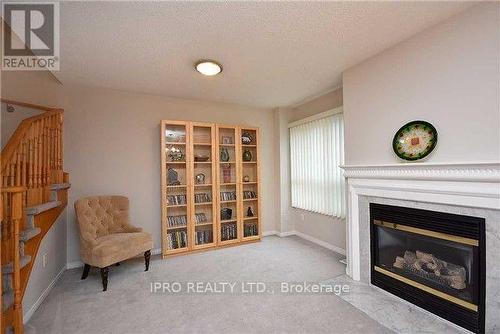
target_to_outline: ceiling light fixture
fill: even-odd
[[[195,69],[200,73],[207,76],[213,76],[218,74],[222,72],[222,65],[212,60],[199,60],[195,65]]]

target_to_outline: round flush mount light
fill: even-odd
[[[200,73],[207,76],[213,76],[218,74],[222,72],[222,65],[212,60],[199,60],[195,65],[195,69]]]

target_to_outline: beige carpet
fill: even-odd
[[[391,332],[331,292],[311,293],[282,293],[281,282],[321,282],[345,273],[345,267],[338,262],[342,256],[297,237],[265,237],[262,242],[162,260],[154,256],[149,272],[144,272],[143,261],[132,260],[110,270],[108,292],[102,292],[99,273],[94,268],[86,281],[80,281],[81,269],[70,270],[64,273],[60,280],[26,326],[26,333],[260,333],[386,333]],[[156,282],[170,284],[178,282],[182,289],[179,293],[167,292],[151,293],[151,284]],[[259,283],[266,288],[262,293],[248,293],[251,283]],[[188,283],[192,287],[196,282],[204,293],[188,290]],[[233,294],[227,284],[226,291],[222,293],[222,283],[234,284]],[[209,291],[214,285],[219,291]]]

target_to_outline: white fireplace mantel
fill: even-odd
[[[351,165],[341,166],[347,181],[348,196],[347,253],[348,262],[347,274],[355,280],[360,280],[360,235],[359,196],[369,196],[459,206],[500,210],[500,162],[486,162],[484,163],[445,163],[441,164],[425,163],[406,163],[386,165]]]

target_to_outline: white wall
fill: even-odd
[[[40,245],[37,256],[33,265],[31,274],[23,300],[24,321],[27,322],[36,309],[41,303],[48,293],[59,276],[66,268],[66,231],[67,209],[65,209],[58,218],[49,231],[45,236]],[[43,255],[47,255],[46,267],[43,267]]]
[[[471,162],[500,160],[500,81],[499,76],[500,4],[494,2],[476,6],[401,43],[346,71],[343,76],[346,145],[346,164],[378,164],[399,162],[392,150],[391,144],[394,133],[406,122],[418,119],[427,120],[435,126],[439,134],[437,147],[429,158],[428,162]]]
[[[263,232],[276,230],[276,186],[273,175],[275,166],[273,112],[265,109],[250,108],[228,104],[193,101],[149,95],[128,93],[113,90],[75,86],[64,86],[64,93],[66,100],[64,138],[64,149],[65,169],[70,173],[72,186],[69,199],[70,207],[68,221],[68,262],[75,262],[80,260],[78,231],[75,221],[73,204],[78,198],[94,195],[117,194],[128,196],[131,202],[131,216],[132,224],[142,227],[153,235],[155,248],[161,248],[160,163],[160,120],[167,119],[225,123],[260,127],[261,141],[261,176],[262,226]]]

